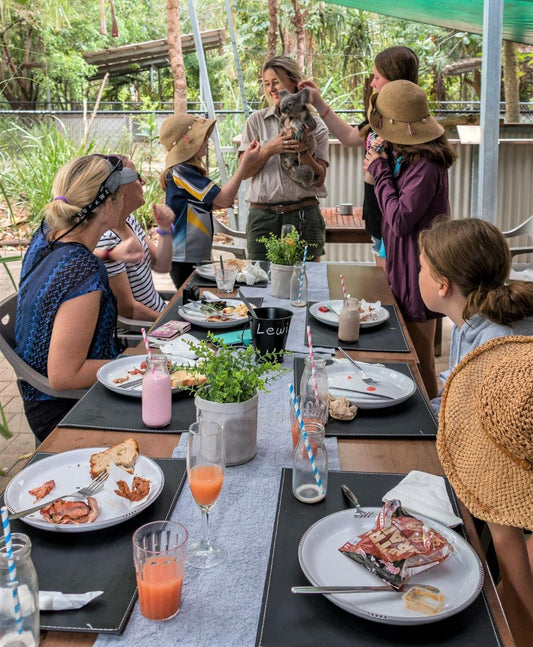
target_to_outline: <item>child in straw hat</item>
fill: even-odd
[[[437,437],[438,454],[445,473],[457,494],[472,514],[488,523],[499,564],[501,579],[497,588],[516,644],[520,647],[530,646],[533,634],[533,540],[526,541],[523,529],[533,530],[533,337],[515,336],[494,339],[480,346],[466,356],[450,375],[444,390]]]
[[[184,113],[172,115],[163,121],[158,139],[167,151],[164,171],[161,176],[161,185],[166,193],[166,204],[171,207],[175,214],[173,237],[173,257],[170,275],[176,287],[180,287],[193,270],[194,264],[211,258],[213,230],[212,219],[212,207],[225,208],[233,206],[238,189],[248,170],[259,159],[260,147],[257,141],[251,142],[242,156],[240,164],[232,178],[221,188],[208,178],[203,158],[207,154],[208,141],[216,123],[214,119],[207,119]]]
[[[443,383],[451,371],[468,352],[493,338],[512,335],[533,335],[533,282],[508,281],[511,265],[511,254],[506,239],[497,227],[481,219],[468,218],[454,221],[436,221],[431,228],[423,231],[419,234],[420,262],[419,286],[423,300],[429,309],[447,315],[453,322],[449,362],[449,369],[440,375]],[[438,414],[440,404],[440,396],[431,401],[434,409]]]
[[[428,394],[432,399],[438,392],[433,349],[437,314],[427,309],[422,299],[418,285],[419,260],[418,235],[421,230],[428,228],[437,216],[449,215],[450,210],[448,194],[448,169],[456,158],[444,134],[444,130],[430,114],[425,92],[413,82],[398,79],[384,85],[380,92],[372,96],[369,118],[371,127],[380,136],[366,154],[364,169],[374,177],[376,197],[382,213],[382,238],[386,252],[386,271],[393,292],[398,302],[420,361],[421,373]],[[385,144],[383,152],[376,149],[382,140]]]

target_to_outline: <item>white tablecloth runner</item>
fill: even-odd
[[[123,636],[98,636],[95,646],[116,645],[148,647],[175,645],[186,647],[248,647],[254,644],[258,624],[279,488],[280,468],[292,466],[292,442],[290,429],[288,384],[293,380],[293,359],[285,360],[286,371],[272,384],[270,393],[259,393],[258,450],[256,457],[246,465],[227,468],[222,492],[210,516],[210,535],[225,544],[228,556],[224,565],[205,571],[186,567],[181,610],[174,619],[164,622],[151,622],[142,617],[136,605]],[[188,527],[191,541],[199,537],[201,524],[201,514],[186,483],[171,518]],[[311,301],[327,299],[326,264],[308,264]],[[305,309],[298,309],[291,324],[290,349],[308,352],[303,343],[304,334]],[[326,440],[330,469],[340,469],[336,437]],[[174,456],[185,457],[186,434],[183,434]],[[267,296],[265,305],[287,305],[286,301]],[[247,288],[245,294],[252,297],[254,288]]]

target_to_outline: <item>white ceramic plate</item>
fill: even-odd
[[[196,273],[201,277],[208,280],[215,282],[214,269],[213,263],[204,265],[196,266],[195,269]]]
[[[326,367],[329,384],[329,392],[334,398],[343,397],[353,402],[362,409],[369,409],[384,408],[394,406],[406,400],[416,392],[416,384],[411,378],[399,372],[385,367],[362,362],[358,362],[362,367],[368,376],[380,383],[377,389],[382,388],[384,394],[389,395],[392,399],[367,395],[363,392],[369,391],[376,392],[371,386],[360,379],[358,370],[346,360],[341,359]],[[363,393],[350,392],[352,388]]]
[[[51,500],[63,494],[69,494],[90,483],[90,458],[92,454],[99,452],[107,448],[84,448],[51,455],[21,470],[10,482],[5,492],[5,503],[12,513],[28,508],[47,500]],[[99,505],[99,514],[94,522],[87,524],[55,524],[45,521],[39,511],[23,518],[23,522],[40,529],[64,533],[76,533],[87,532],[116,525],[138,514],[157,499],[164,487],[164,475],[157,463],[145,456],[138,455],[134,474],[150,480],[150,492],[145,499],[137,503],[131,504],[108,490],[104,490],[95,495]],[[52,478],[55,482],[55,487],[48,496],[35,503],[34,498],[28,491],[41,485]],[[125,510],[124,501],[128,504]]]
[[[411,578],[410,583],[422,583],[438,587],[445,598],[444,608],[437,615],[426,615],[406,608],[401,593],[391,591],[349,594],[329,594],[325,596],[333,603],[352,614],[380,623],[398,625],[413,625],[433,623],[453,615],[470,605],[480,593],[483,583],[483,573],[481,563],[471,546],[454,531],[439,523],[418,515],[417,517],[440,533],[454,548],[453,553],[442,563]],[[374,527],[375,518],[355,518],[352,509],[335,513],[321,519],[309,528],[301,539],[298,550],[298,557],[301,568],[308,579],[314,586],[339,585],[358,586],[384,584],[381,580],[338,550],[342,545]],[[378,514],[380,508],[366,508]]]
[[[213,329],[219,329],[236,327],[248,321],[247,315],[230,319],[223,321],[206,321],[210,314],[203,312],[199,309],[201,304],[198,302],[188,302],[185,307],[182,306],[178,308],[178,315],[192,324],[202,328]],[[243,305],[243,301],[232,299],[224,299],[227,305],[235,307],[239,305]]]
[[[319,308],[329,306],[333,308],[339,314],[343,305],[343,300],[330,300],[312,304],[309,309],[310,313],[320,322],[336,328],[338,327],[338,316],[331,312],[321,312]],[[377,326],[389,319],[390,315],[389,311],[381,306],[374,313],[372,320],[361,321],[360,328],[368,328]]]
[[[131,381],[137,380],[143,376],[139,374],[129,376],[128,382],[121,383],[125,386],[112,382],[114,379],[127,377],[129,371],[139,368],[142,362],[146,360],[145,355],[132,355],[118,358],[100,367],[97,372],[97,380],[104,386],[110,390],[120,394],[132,397],[140,398],[142,394],[142,382],[134,386],[130,387],[126,386]],[[176,386],[172,391],[177,392],[183,390]]]

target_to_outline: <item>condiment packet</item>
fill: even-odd
[[[413,470],[392,489],[383,496],[383,502],[399,499],[402,503],[402,508],[411,513],[420,514],[440,522],[449,527],[453,527],[463,523],[461,518],[455,515],[447,493],[445,481],[443,477],[416,470]]]
[[[39,591],[39,609],[42,611],[75,610],[81,608],[97,597],[103,594],[103,591],[94,591],[81,594],[66,594],[56,591]]]

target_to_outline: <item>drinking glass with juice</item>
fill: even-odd
[[[178,523],[167,521],[157,521],[145,525],[136,530],[133,536],[133,551],[139,597],[140,609],[143,616],[151,620],[166,620],[176,615],[180,607],[188,533],[186,528]]]

